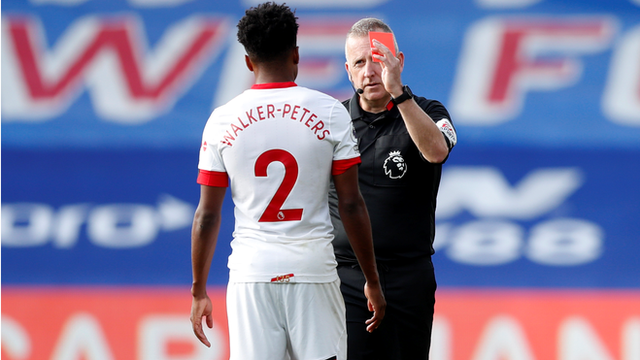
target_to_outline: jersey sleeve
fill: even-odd
[[[361,160],[359,156],[358,157],[349,159],[338,160],[334,160],[332,166],[332,175],[339,175],[345,172],[350,168],[355,165],[361,164]]]
[[[203,132],[202,141],[199,154],[198,172],[197,183],[203,185],[222,187],[228,187],[228,176],[219,149],[219,141],[216,140],[215,123],[215,111],[208,121]]]
[[[432,119],[436,124],[444,137],[450,151],[457,143],[457,133],[450,116],[443,104],[438,101],[434,100],[429,101],[423,98],[420,99],[423,101],[419,101],[419,104],[423,109]]]
[[[358,148],[355,134],[355,130],[351,121],[351,117],[344,106],[336,100],[336,103],[333,108],[331,117],[331,121],[333,137],[335,142],[334,147],[334,152],[333,161],[342,164],[343,172],[350,167],[360,162],[359,158],[360,154]],[[349,165],[344,168],[345,163]],[[343,161],[345,160],[353,160],[351,161]]]
[[[228,180],[229,182],[228,174],[223,172],[217,172],[204,170],[200,169],[198,174],[197,181],[198,184],[217,187],[228,187]]]

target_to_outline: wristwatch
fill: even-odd
[[[391,100],[396,106],[400,104],[406,100],[410,99],[414,96],[413,95],[410,89],[407,85],[403,85],[403,93],[399,96],[396,98],[391,97],[393,98]]]

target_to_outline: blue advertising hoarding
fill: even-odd
[[[345,99],[353,93],[344,70],[344,35],[354,20],[371,15],[385,19],[393,28],[406,61],[403,79],[416,94],[442,101],[450,111],[459,134],[459,143],[445,166],[438,206],[437,270],[440,286],[640,288],[640,264],[632,259],[638,249],[640,134],[640,4],[636,1],[468,0],[415,2],[384,0],[362,0],[349,2],[290,1],[300,19],[299,45],[302,58],[298,83]],[[243,50],[235,39],[235,24],[252,1],[92,1],[5,1],[2,10],[2,284],[189,284],[189,225],[199,195],[195,177],[201,132],[210,111],[250,86],[253,75],[244,67]],[[233,226],[232,203],[227,198],[224,223],[211,281],[215,284],[226,284],[226,263]]]
[[[640,172],[629,170],[630,164],[639,161],[637,152],[622,150],[541,150],[492,148],[461,148],[455,150],[443,173],[439,202],[435,263],[440,286],[454,286],[584,288],[640,288],[640,265],[637,260],[638,213]],[[190,227],[200,188],[195,184],[197,151],[129,150],[42,151],[8,150],[3,150],[3,284],[129,284],[162,284],[177,285],[190,283]],[[233,229],[233,205],[228,195],[223,207],[225,216],[209,283],[223,285],[227,282],[226,259]]]

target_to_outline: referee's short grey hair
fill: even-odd
[[[383,32],[389,33],[393,34],[393,32],[389,26],[383,21],[379,19],[375,18],[363,18],[355,23],[347,33],[347,39],[351,38],[368,36],[368,33],[372,31]],[[398,47],[397,42],[394,35],[394,42],[396,53],[398,53]]]

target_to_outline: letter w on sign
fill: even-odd
[[[89,16],[76,20],[49,50],[42,26],[36,19],[21,17],[4,17],[2,27],[2,86],[3,90],[2,105],[3,121],[46,121],[63,114],[86,87],[89,93],[96,113],[105,120],[132,124],[145,122],[171,109],[177,99],[219,53],[225,39],[228,24],[225,20],[193,16],[168,28],[153,49],[148,49],[141,22],[136,16],[103,17]]]

